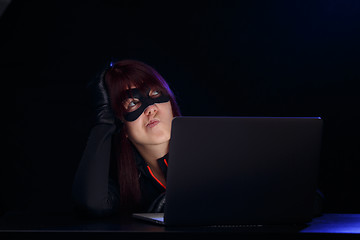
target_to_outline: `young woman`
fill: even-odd
[[[174,95],[161,75],[151,67],[141,62],[133,60],[124,60],[115,63],[103,72],[97,80],[90,85],[95,103],[95,123],[91,130],[89,138],[75,177],[73,187],[73,197],[78,207],[90,214],[101,216],[122,213],[126,214],[137,211],[159,212],[163,210],[164,200],[164,194],[166,190],[166,176],[171,125],[172,119],[180,114]]]

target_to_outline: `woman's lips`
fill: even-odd
[[[152,128],[156,126],[160,121],[158,120],[152,120],[148,122],[146,126],[147,127]]]

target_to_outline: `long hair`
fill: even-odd
[[[106,72],[104,77],[112,108],[118,121],[122,120],[125,112],[123,102],[128,96],[125,92],[133,86],[144,92],[150,88],[157,88],[167,93],[170,97],[170,101],[172,108],[173,117],[181,115],[173,93],[164,79],[155,69],[142,62],[134,60],[123,60],[112,64],[112,65]],[[120,208],[122,212],[131,212],[139,210],[140,205],[141,194],[139,182],[139,174],[137,169],[132,145],[126,136],[125,125],[122,123],[120,131],[113,135],[112,148],[112,155],[115,159],[117,167],[117,173],[120,190]]]

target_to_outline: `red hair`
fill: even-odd
[[[116,117],[120,120],[123,120],[123,116],[125,112],[123,102],[128,96],[125,92],[133,86],[144,92],[150,88],[156,88],[165,92],[170,96],[170,100],[174,117],[181,115],[173,93],[170,89],[167,83],[157,71],[145,63],[134,60],[123,60],[113,64],[105,73],[104,77],[111,104]],[[123,124],[121,130],[113,136],[112,148],[112,152],[117,164],[117,172],[120,189],[120,206],[122,212],[132,212],[138,210],[141,197],[139,182],[139,174],[136,166],[132,144],[130,142],[126,137],[124,126]]]

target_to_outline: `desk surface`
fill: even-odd
[[[32,214],[8,213],[0,218],[0,235],[17,236],[24,234],[42,234],[47,237],[49,233],[63,233],[102,234],[101,237],[113,235],[125,237],[138,237],[144,234],[159,238],[179,236],[185,237],[194,235],[207,237],[211,236],[226,237],[237,235],[246,236],[250,238],[254,236],[258,237],[262,235],[270,236],[271,235],[287,238],[292,237],[308,239],[313,238],[324,239],[325,236],[331,239],[335,236],[337,237],[346,238],[355,234],[360,234],[360,214],[325,214],[312,220],[308,225],[296,226],[290,226],[236,227],[194,227],[170,228],[130,218],[118,217],[95,219],[83,218],[69,214]]]

